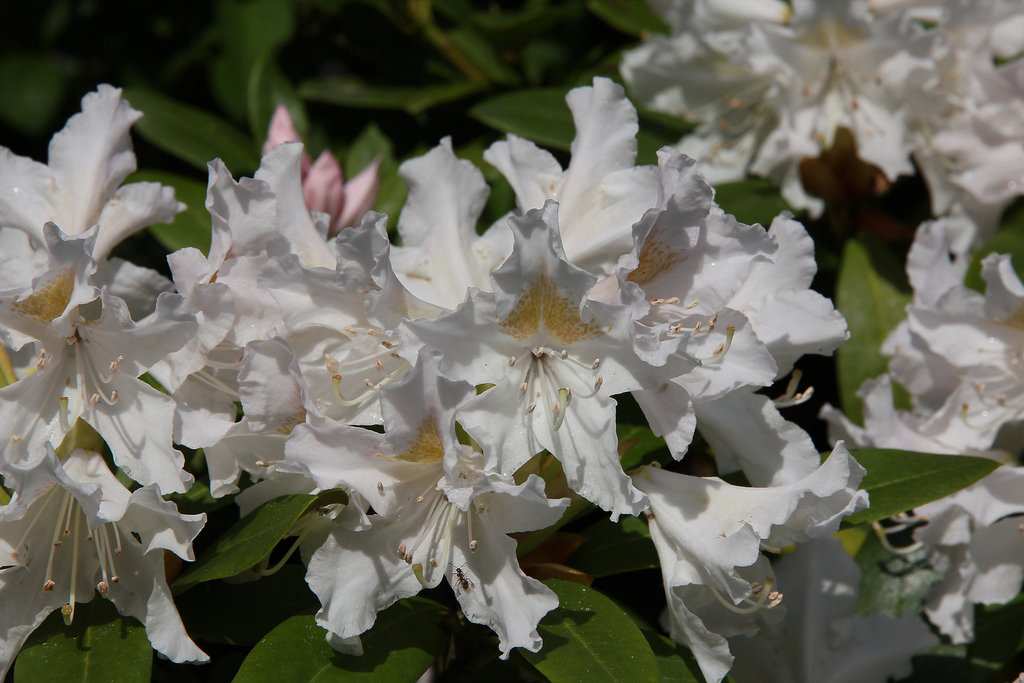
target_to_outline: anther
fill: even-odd
[[[527,414],[529,414],[533,412],[536,408],[536,402],[534,401],[529,404],[527,408]]]
[[[339,368],[339,364],[336,358],[329,354],[325,354],[325,367],[327,371],[336,377],[337,377],[340,382]]]
[[[434,557],[429,557],[429,562],[431,566],[436,568],[438,565],[437,559]]]
[[[55,581],[51,579],[47,579],[43,585],[43,591],[49,592],[53,590],[56,585]]]
[[[599,390],[601,387],[603,383],[603,376],[599,376],[595,379],[594,390],[595,392]]]
[[[398,554],[399,556],[404,558],[406,554],[406,545],[403,543],[399,545],[398,550]]]
[[[384,494],[384,486],[382,481],[378,481],[377,484],[377,489],[380,494]]]
[[[513,367],[516,363],[516,358],[512,356],[511,355],[508,359],[508,365],[509,367]]]
[[[375,359],[375,365],[378,371],[383,373],[384,372],[384,368],[383,364],[380,359]]]

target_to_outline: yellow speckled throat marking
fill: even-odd
[[[437,416],[430,412],[421,423],[416,438],[406,450],[397,455],[397,459],[409,462],[439,462],[443,460],[444,450],[440,434],[440,430]]]
[[[499,321],[499,327],[502,332],[520,341],[524,341],[534,336],[543,325],[550,335],[562,344],[569,344],[601,335],[605,331],[598,325],[584,322],[580,320],[578,303],[572,302],[560,292],[556,284],[547,273],[543,271],[531,283],[522,289],[515,307],[505,319]]]
[[[74,271],[70,267],[59,273],[54,279],[46,283],[34,292],[23,299],[12,304],[12,309],[17,313],[44,323],[49,323],[62,314],[66,308],[74,288]]]
[[[641,250],[638,266],[626,276],[628,280],[642,286],[670,268],[686,259],[684,251],[674,251],[664,243],[649,235]]]

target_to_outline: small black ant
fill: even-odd
[[[456,584],[464,591],[473,589],[475,586],[474,582],[470,579],[468,577],[461,567],[455,568]]]

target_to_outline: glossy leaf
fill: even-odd
[[[669,33],[669,26],[650,8],[645,0],[587,0],[588,9],[610,25],[627,34],[637,37],[643,37],[651,33]]]
[[[258,161],[257,147],[248,137],[229,123],[213,114],[179,102],[151,90],[135,88],[125,90],[125,99],[145,114],[132,128],[149,143],[205,172],[208,162],[216,158],[221,158],[235,176],[250,175],[255,171]]]
[[[193,586],[206,581],[234,576],[248,569],[267,556],[289,532],[297,520],[326,495],[317,496],[302,494],[294,494],[272,500],[240,520],[198,558],[197,562],[176,581],[173,587],[177,595]]]
[[[584,680],[593,683],[604,681],[629,681],[637,683],[660,680],[660,672],[655,656],[641,631],[619,606],[596,590],[571,582],[550,580],[545,583],[559,596],[560,605],[542,620],[538,630],[544,641],[544,646],[539,653],[523,652],[523,656],[553,683]]]
[[[482,90],[485,86],[467,81],[427,85],[419,87],[405,86],[371,86],[349,76],[305,82],[299,86],[299,94],[306,99],[349,107],[388,109],[396,109],[415,115],[440,104],[458,100]]]
[[[847,320],[851,337],[837,351],[838,382],[843,411],[855,424],[863,420],[862,401],[855,394],[863,382],[886,372],[887,360],[880,352],[881,344],[892,330],[905,316],[904,309],[910,298],[902,264],[898,262],[879,244],[873,241],[853,239],[846,243],[839,270],[836,294],[837,307]]]
[[[186,247],[194,247],[206,254],[209,250],[211,239],[211,218],[205,207],[207,185],[193,178],[164,171],[142,170],[132,175],[127,182],[156,182],[174,187],[176,198],[187,206],[185,211],[177,215],[172,223],[162,224],[154,224],[148,227],[148,231],[170,252]]]
[[[684,683],[703,683],[704,679],[693,655],[689,650],[673,641],[667,637],[650,630],[642,629],[643,634],[655,655],[660,674],[660,682],[665,683],[673,682]],[[732,680],[727,678],[726,683]]]
[[[95,598],[89,603],[76,605],[73,623],[69,626],[65,625],[59,610],[51,614],[29,638],[15,661],[14,678],[21,683],[39,683],[81,681],[85,682],[146,683],[150,682],[153,653],[143,625],[133,618],[120,616],[112,603],[105,599]]]
[[[622,517],[617,524],[607,519],[599,521],[581,532],[586,539],[583,544],[569,560],[569,565],[586,573],[598,577],[639,570],[659,567],[658,557],[646,523],[641,519],[634,517]]]
[[[379,614],[375,625],[361,637],[364,652],[362,656],[343,655],[332,650],[325,640],[326,631],[317,625],[312,615],[299,615],[285,620],[255,646],[241,667],[233,683],[277,683],[281,681],[329,683],[344,681],[386,681],[390,683],[415,682],[448,646],[448,636],[438,625],[445,612],[438,604],[426,599],[414,597],[402,600]]]
[[[533,141],[543,146],[568,151],[575,134],[575,130],[571,114],[565,102],[566,88],[541,88],[515,91],[485,100],[470,109],[470,115],[485,124],[506,133],[511,133]]]
[[[890,449],[858,449],[851,452],[867,472],[860,486],[870,495],[870,507],[846,518],[843,524],[852,525],[884,519],[953,493],[979,480],[999,466],[999,462],[986,458],[969,456],[923,453]]]

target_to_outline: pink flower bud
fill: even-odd
[[[342,228],[357,225],[361,220],[364,214],[372,208],[376,200],[380,183],[378,173],[382,158],[378,157],[344,185],[344,200],[342,210],[338,216],[332,215],[335,219],[332,223],[330,233],[332,235],[337,234]]]
[[[346,202],[346,195],[344,187],[342,170],[337,160],[329,150],[324,150],[311,167],[302,182],[304,198],[308,209],[329,214],[333,225],[342,211]]]
[[[285,105],[279,104],[276,109],[269,124],[267,138],[262,149],[261,155],[267,154],[274,147],[287,142],[302,142],[301,138],[292,121],[289,111]],[[302,163],[302,177],[305,178],[311,167],[312,160],[308,153],[304,153]]]

